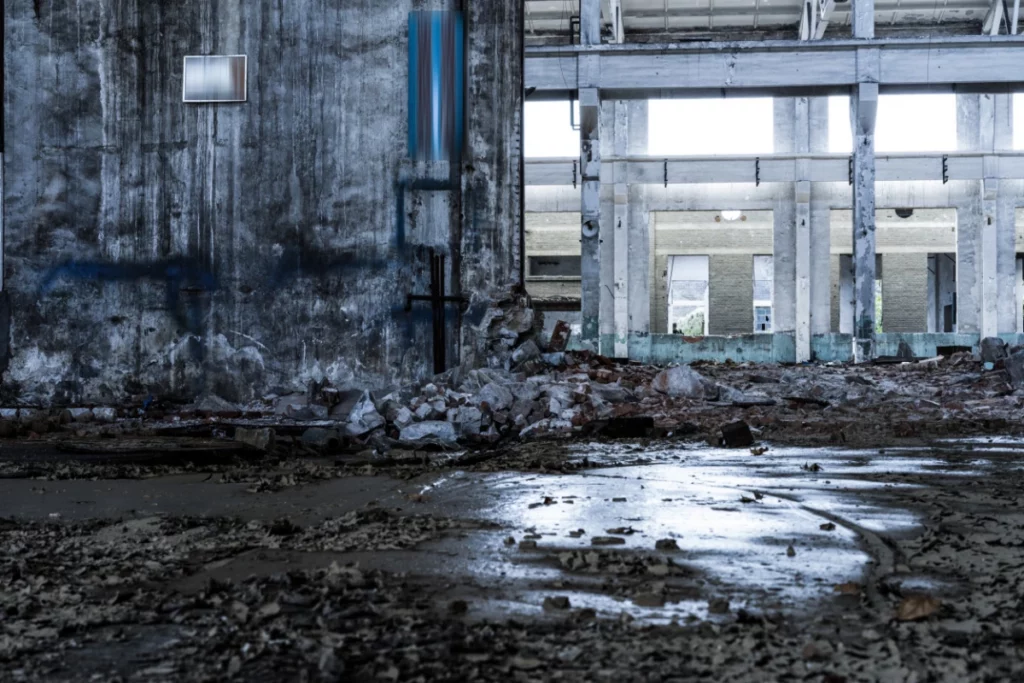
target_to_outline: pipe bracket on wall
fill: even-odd
[[[573,160],[572,184],[574,189],[577,188],[578,170],[578,160]]]
[[[849,185],[853,186],[854,178],[854,160],[852,154],[848,160],[848,179]]]
[[[664,161],[663,177],[664,181],[664,186],[667,190],[668,180],[668,161],[666,158]]]
[[[760,159],[758,156],[755,160],[755,185],[759,187],[761,180],[761,174]]]
[[[942,180],[943,184],[947,184],[949,180],[948,169],[948,155],[943,155],[942,160]]]

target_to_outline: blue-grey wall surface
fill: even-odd
[[[148,394],[186,399],[209,392],[237,402],[305,388],[311,380],[329,379],[335,386],[381,386],[431,373],[431,320],[425,303],[403,312],[406,293],[429,291],[428,248],[449,255],[449,289],[481,303],[507,294],[518,280],[521,110],[521,4],[497,0],[175,0],[6,0],[5,5],[5,289],[9,299],[10,358],[2,377],[2,400],[32,403],[107,402]],[[466,5],[467,57],[467,147],[453,192],[400,191],[400,181],[430,173],[448,177],[448,168],[418,168],[407,161],[407,15],[410,10],[451,9]],[[182,104],[182,61],[184,55],[245,54],[248,58],[248,101],[240,104]],[[449,340],[458,340],[456,309],[451,309]],[[405,225],[405,248],[397,246],[398,224]],[[404,193],[404,216],[398,221],[399,191]],[[459,361],[455,342],[448,362]]]

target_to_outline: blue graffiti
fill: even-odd
[[[182,293],[190,294],[216,291],[218,287],[216,275],[186,259],[171,259],[145,263],[125,263],[68,261],[47,271],[40,285],[40,296],[45,296],[55,289],[61,279],[124,282],[133,282],[144,280],[163,282],[165,287],[165,303],[167,308],[181,325],[194,334],[200,334],[202,330],[203,306],[199,298],[189,296],[185,305],[180,307]]]

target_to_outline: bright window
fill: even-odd
[[[701,255],[680,255],[668,257],[668,328],[670,333],[691,336],[705,336],[708,331],[709,277],[709,257]]]
[[[772,98],[729,98],[721,99],[650,100],[649,107],[648,148],[651,155],[663,156],[686,155],[727,155],[766,154],[774,152],[773,103]]]
[[[913,94],[909,95],[880,95],[876,123],[875,149],[877,153],[957,151],[956,100],[954,94]],[[853,147],[848,96],[835,96],[829,98],[829,151],[835,153],[851,153]]]
[[[570,116],[570,103],[567,99],[562,101],[527,102],[525,106],[524,133],[524,157],[571,157],[578,158],[580,154],[580,132],[572,128],[572,120]],[[579,109],[577,101],[574,105],[575,123],[579,125]]]

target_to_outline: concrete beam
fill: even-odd
[[[627,184],[665,185],[688,184],[740,183],[788,183],[798,181],[798,167],[806,162],[807,174],[799,179],[817,183],[848,182],[850,155],[810,153],[731,156],[654,158],[642,156],[621,157],[612,156],[605,159],[606,164],[625,164]],[[876,181],[945,181],[982,180],[985,176],[984,160],[987,155],[980,152],[953,152],[948,154],[928,153],[889,154],[876,157]],[[526,185],[578,185],[578,160],[567,158],[534,158],[526,161]],[[997,177],[1001,180],[1024,180],[1024,152],[1004,152],[993,155],[998,158]],[[606,166],[604,182],[612,182],[611,172]]]
[[[1020,14],[1021,0],[1014,0],[1010,30],[1011,35],[1017,35],[1019,31],[1020,19]]]
[[[884,91],[918,90],[945,91],[1002,87],[1024,82],[1024,44],[1010,36],[991,37],[954,37],[919,39],[860,39],[827,41],[763,41],[757,42],[527,47],[526,88],[535,90],[532,99],[559,98],[580,87],[598,87],[607,99],[639,99],[688,96],[720,96],[728,92],[775,95],[811,94],[816,95],[843,94],[858,83],[858,49],[875,48],[878,55],[877,85]],[[578,61],[581,55],[601,56],[597,66],[584,68]]]
[[[853,229],[854,296],[855,300],[853,354],[856,363],[867,361],[874,357],[875,313],[876,238],[875,229],[875,144],[874,137],[878,98],[878,87],[876,83],[864,82],[857,86],[851,97],[851,119],[854,140]]]

